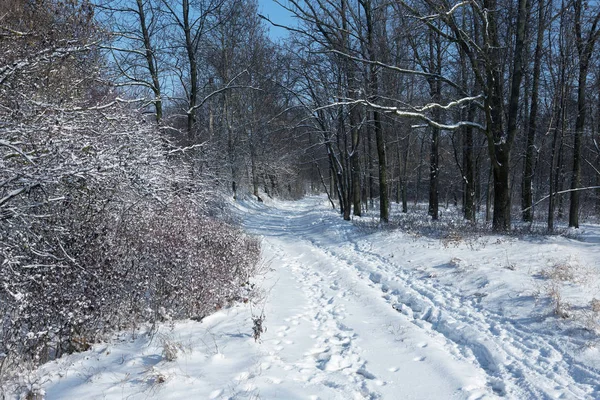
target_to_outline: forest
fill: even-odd
[[[393,221],[389,210],[394,201],[406,214],[425,206],[432,222],[443,219],[447,207],[459,207],[465,220],[478,229],[501,234],[519,232],[556,233],[600,218],[600,3],[581,0],[355,0],[277,0],[260,8],[257,0],[5,0],[0,2],[0,312],[0,378],[71,352],[85,350],[106,332],[177,318],[199,318],[234,302],[245,301],[260,257],[260,242],[243,232],[226,207],[230,199],[296,199],[321,192],[344,221],[367,215],[376,218],[380,227]],[[285,9],[294,23],[285,23],[269,16],[269,7]],[[284,28],[288,35],[276,39],[268,33],[274,27]]]
[[[99,2],[95,10],[95,22],[105,28],[108,41],[98,45],[110,67],[107,77],[133,99],[147,102],[145,112],[152,115],[165,134],[182,146],[194,147],[193,161],[200,170],[209,168],[216,184],[236,195],[237,191],[296,197],[308,192],[326,191],[345,219],[366,213],[378,203],[380,221],[389,221],[389,201],[397,201],[408,212],[408,202],[427,202],[430,216],[437,220],[441,204],[461,204],[466,219],[491,221],[494,231],[510,231],[512,222],[537,223],[552,232],[556,219],[578,228],[579,218],[597,215],[600,205],[600,151],[597,138],[600,125],[600,76],[596,46],[600,13],[597,4],[580,1],[458,2],[294,1],[271,4],[286,9],[296,24],[285,26],[290,36],[274,42],[268,34],[269,26],[283,26],[261,14],[253,1],[192,1]]]

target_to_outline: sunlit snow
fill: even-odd
[[[262,237],[264,271],[256,280],[263,292],[254,302],[222,310],[200,322],[186,321],[163,325],[153,336],[124,334],[85,353],[71,355],[43,366],[32,378],[45,391],[47,399],[351,399],[589,399],[600,398],[600,362],[597,317],[590,307],[590,300],[599,296],[600,226],[585,225],[573,238],[558,236],[476,236],[438,237],[385,229],[373,229],[367,217],[358,225],[342,221],[323,197],[310,197],[298,202],[236,203],[236,210],[248,231]],[[252,336],[252,318],[264,313],[266,330],[256,342]],[[565,315],[557,315],[553,290],[559,291]],[[557,275],[562,265],[571,273],[569,280]],[[170,349],[176,357],[167,357]]]

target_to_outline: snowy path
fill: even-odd
[[[266,330],[258,344],[251,337],[251,314],[261,310],[240,305],[207,318],[200,324],[190,321],[163,328],[155,339],[95,346],[92,352],[69,356],[40,369],[48,399],[82,398],[241,399],[534,399],[600,399],[600,353],[597,346],[583,347],[582,333],[561,325],[547,310],[533,311],[540,307],[531,292],[538,280],[534,269],[569,252],[598,266],[600,254],[597,244],[554,237],[534,244],[514,239],[501,239],[447,247],[438,240],[410,236],[399,232],[364,233],[329,210],[322,198],[309,198],[300,202],[278,203],[271,207],[249,203],[240,205],[247,230],[263,237],[263,252],[269,271],[264,275]],[[177,360],[168,363],[161,357],[161,339],[180,344],[182,351]],[[516,267],[509,270],[501,266],[509,259]]]
[[[306,209],[270,214],[268,224],[261,218],[256,221],[255,232],[264,235],[267,254],[272,254],[272,266],[278,273],[280,283],[273,288],[272,299],[289,299],[289,304],[283,304],[279,301],[270,303],[265,312],[271,324],[282,319],[286,323],[277,327],[274,341],[266,334],[263,343],[275,356],[291,379],[320,386],[315,392],[323,398],[452,398],[478,398],[487,393],[484,375],[472,364],[464,362],[458,353],[449,356],[439,341],[432,334],[410,323],[410,319],[399,314],[372,281],[375,277],[362,274],[343,258],[333,255],[312,241],[312,233],[327,235],[320,221]],[[287,315],[287,307],[294,308],[295,303],[296,307],[293,314]],[[292,286],[298,293],[289,293]]]
[[[456,287],[442,284],[423,275],[421,271],[398,268],[396,259],[369,251],[367,241],[355,242],[339,228],[339,222],[330,219],[309,203],[303,209],[296,207],[269,214],[268,223],[260,213],[257,221],[249,220],[249,226],[265,237],[272,250],[277,268],[285,269],[300,286],[308,304],[305,312],[294,316],[293,324],[300,318],[313,323],[317,342],[307,354],[313,358],[296,365],[298,372],[305,380],[322,382],[335,388],[343,387],[368,398],[397,398],[401,392],[403,398],[431,398],[503,396],[522,399],[563,398],[599,398],[600,374],[598,370],[578,362],[567,354],[554,335],[545,336],[501,314],[482,308],[479,296],[463,296]],[[340,372],[347,377],[345,381],[332,372]],[[287,338],[290,325],[281,328]],[[314,371],[314,367],[327,372],[324,376]],[[409,259],[413,255],[405,251],[404,258]],[[415,246],[414,251],[424,251]]]

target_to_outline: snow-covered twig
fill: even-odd
[[[469,126],[485,131],[485,126],[475,122],[469,121],[461,121],[451,124],[441,123],[430,118],[422,111],[410,111],[402,110],[397,107],[387,106],[383,106],[364,99],[333,103],[315,110],[333,107],[352,105],[360,104],[386,113],[394,114],[400,117],[415,118],[422,120],[430,126],[444,130],[456,130],[462,127]],[[468,98],[453,102],[451,102],[455,105],[461,104],[470,100],[472,98]],[[436,107],[432,104],[425,106],[424,110],[427,110]],[[436,105],[438,107],[446,109],[450,107],[448,106]]]

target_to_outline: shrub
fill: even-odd
[[[9,28],[0,38],[0,151],[0,383],[5,384],[17,370],[30,368],[69,352],[85,350],[102,336],[115,330],[172,318],[199,318],[246,295],[246,284],[259,258],[259,243],[243,234],[239,229],[211,217],[207,206],[215,203],[204,180],[187,157],[174,158],[184,150],[174,148],[154,123],[147,122],[141,112],[119,98],[115,88],[101,84],[98,49],[90,44],[95,38],[83,35],[83,28],[96,33],[87,1],[63,7],[61,2],[49,2],[50,8],[33,4],[25,18],[20,13],[22,0],[8,7],[2,18]],[[71,17],[80,22],[82,37],[75,37],[60,25]]]

